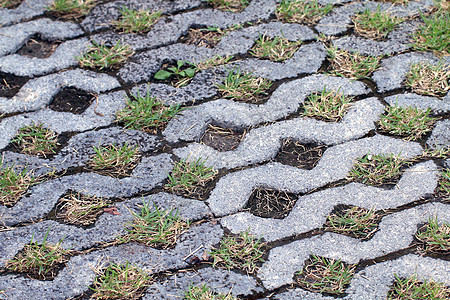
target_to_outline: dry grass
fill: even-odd
[[[207,59],[195,64],[196,67],[198,71],[207,69],[222,65],[226,65],[233,57],[228,55],[223,57],[219,55],[216,55],[210,59]]]
[[[410,69],[406,76],[406,84],[411,88],[413,92],[424,95],[438,97],[442,97],[446,95],[450,90],[450,86],[449,82],[450,76],[450,65],[445,65],[442,61],[436,65],[432,65],[428,62],[423,62],[411,65]]]
[[[249,5],[250,1],[248,0],[205,0],[209,3],[215,8],[224,11],[228,11],[237,13],[242,11]]]
[[[255,45],[250,49],[250,54],[258,58],[266,58],[272,61],[279,62],[286,60],[292,57],[299,48],[302,42],[303,41],[290,41],[286,38],[278,37],[270,38],[264,34],[260,36]]]
[[[328,51],[332,68],[331,74],[346,77],[350,79],[358,79],[367,78],[378,68],[380,59],[379,57],[375,57],[365,56],[358,53],[359,52],[354,53],[344,50],[340,50],[336,48],[329,48]]]
[[[203,285],[197,285],[195,286],[191,285],[188,290],[184,294],[184,298],[182,299],[189,300],[234,300],[236,299],[232,294],[230,290],[230,292],[225,294],[221,293],[218,293],[213,290],[205,284],[201,284]]]
[[[259,188],[254,190],[249,201],[248,206],[251,207],[251,213],[257,216],[261,217],[280,218],[284,218],[290,213],[296,202],[297,198],[283,191],[272,189],[265,189]]]
[[[48,8],[51,11],[56,14],[60,17],[67,19],[76,19],[88,14],[95,5],[95,0],[54,0]]]
[[[387,300],[398,300],[415,299],[420,300],[424,299],[441,300],[450,299],[450,289],[441,283],[430,280],[426,280],[422,282],[418,280],[416,275],[411,276],[408,278],[401,278],[396,275],[395,276],[396,279],[392,288],[388,293]]]
[[[19,172],[14,169],[14,165],[6,168],[2,167],[0,169],[0,205],[7,206],[11,206],[15,205],[31,186],[39,182],[40,180],[31,174],[26,168]]]
[[[194,45],[196,46],[210,48],[214,48],[221,40],[227,33],[228,30],[214,27],[209,27],[207,28],[201,28],[195,29],[193,28],[189,29],[187,38],[186,43],[190,45]]]
[[[309,96],[306,102],[303,107],[304,111],[303,111],[302,115],[308,117],[313,117],[317,119],[329,122],[336,122],[341,121],[344,116],[348,110],[351,106],[351,102],[354,98],[345,96],[342,92],[333,90],[327,91],[325,87],[320,94],[313,94]]]

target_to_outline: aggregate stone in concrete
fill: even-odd
[[[226,294],[231,292],[232,296],[245,296],[257,292],[262,292],[263,290],[255,279],[251,277],[226,270],[210,268],[198,269],[200,270],[178,273],[165,279],[152,284],[148,289],[143,299],[149,300],[152,299],[167,299],[182,298],[189,288],[195,286],[201,286],[205,285],[213,290],[214,292]]]
[[[432,194],[437,185],[439,177],[436,165],[432,162],[425,162],[412,167],[406,171],[400,180],[393,189],[387,189],[356,183],[351,183],[342,187],[337,187],[299,197],[295,205],[289,215],[283,219],[262,218],[247,212],[241,212],[221,219],[221,224],[235,234],[249,229],[252,234],[264,238],[267,242],[301,234],[322,226],[326,221],[327,217],[337,204],[343,204],[356,206],[377,211],[384,209],[394,208],[415,201]]]
[[[369,153],[374,155],[383,154],[398,154],[405,158],[417,156],[422,153],[422,147],[417,143],[404,141],[380,135],[341,144],[330,148],[325,151],[316,167],[311,170],[306,170],[274,162],[228,174],[219,180],[207,201],[214,214],[221,216],[236,212],[244,208],[253,190],[259,187],[265,187],[277,189],[292,193],[305,193],[311,190],[346,177],[357,159]]]
[[[274,92],[266,103],[259,105],[245,103],[241,103],[230,100],[221,99],[205,103],[186,110],[183,115],[171,120],[163,133],[166,139],[171,142],[176,142],[181,140],[188,141],[194,141],[200,138],[209,123],[214,122],[223,126],[239,128],[257,125],[263,123],[277,120],[297,111],[301,103],[312,93],[321,91],[325,88],[338,90],[339,89],[346,95],[361,95],[369,92],[368,88],[362,82],[353,82],[344,78],[321,75],[314,75],[295,80],[282,84]]]
[[[275,124],[257,128],[249,131],[241,143],[235,150],[224,152],[220,152],[206,145],[198,143],[193,143],[186,147],[175,149],[174,154],[185,159],[194,160],[207,158],[205,165],[211,166],[217,169],[224,168],[233,168],[266,161],[275,157],[281,147],[283,140],[290,138],[294,139],[303,143],[313,143],[329,145],[334,145],[358,138],[363,136],[375,128],[375,122],[379,120],[379,115],[383,112],[384,108],[376,98],[368,98],[368,99],[357,101],[348,112],[341,122],[335,123],[326,122],[308,118],[296,118],[291,120],[279,122]]]
[[[268,260],[263,265],[258,274],[266,288],[273,289],[293,282],[294,273],[302,269],[306,260],[311,254],[334,259],[339,259],[350,264],[358,263],[362,259],[369,259],[373,258],[408,247],[412,241],[419,225],[424,223],[431,217],[435,216],[443,222],[449,222],[450,205],[438,203],[427,204],[406,210],[384,217],[379,225],[379,231],[376,232],[373,238],[367,241],[363,241],[342,235],[331,233],[327,233],[314,237],[293,242],[284,246],[275,248],[270,251]]]
[[[0,113],[10,113],[35,111],[43,108],[50,104],[56,94],[66,87],[74,87],[85,91],[89,93],[97,93],[105,92],[120,86],[117,79],[106,74],[101,74],[90,71],[75,69],[41,77],[28,81],[19,91],[15,96],[9,99],[0,96]],[[0,65],[2,59],[0,57]]]
[[[431,109],[433,112],[441,114],[450,112],[450,97],[442,99],[434,97],[419,95],[412,93],[404,93],[391,96],[384,98],[387,103],[392,106],[405,107],[412,107],[417,108],[423,110]]]
[[[44,13],[46,9],[52,2],[52,0],[28,0],[22,2],[16,9],[12,9],[0,8],[0,26],[5,26],[38,16]]]
[[[445,120],[439,121],[437,122],[435,127],[433,130],[431,135],[426,142],[429,147],[436,148],[449,147],[450,143],[450,120],[446,119]]]

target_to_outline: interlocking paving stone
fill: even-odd
[[[418,95],[405,85],[406,76],[411,64],[422,62],[450,64],[449,56],[413,50],[413,35],[423,23],[418,12],[436,14],[433,0],[411,1],[403,5],[378,1],[318,0],[321,5],[332,4],[334,9],[314,24],[280,22],[275,14],[280,0],[253,0],[240,12],[222,11],[201,0],[113,0],[100,2],[85,16],[75,19],[56,18],[48,9],[51,0],[25,0],[16,8],[0,8],[0,170],[9,167],[35,175],[56,174],[32,186],[11,206],[0,206],[0,299],[53,299],[88,298],[97,271],[109,263],[131,263],[147,271],[154,279],[144,291],[143,299],[180,299],[191,285],[205,285],[218,293],[230,293],[243,299],[333,299],[329,295],[311,292],[292,284],[295,272],[300,271],[311,254],[342,260],[347,263],[362,263],[342,297],[346,299],[385,299],[396,275],[405,277],[416,274],[420,280],[428,278],[450,285],[449,262],[443,255],[422,256],[412,244],[417,230],[432,217],[450,224],[450,205],[437,189],[442,169],[450,167],[449,156],[432,159],[422,156],[425,148],[450,147],[449,94],[438,97]],[[126,226],[144,206],[176,211],[182,219],[192,221],[190,229],[179,236],[175,248],[162,250],[133,243],[117,244],[117,237],[127,234]],[[248,275],[239,269],[227,270],[213,268],[206,254],[226,236],[239,234],[245,230],[268,243],[267,255],[256,274]],[[43,281],[5,270],[6,263],[32,241],[42,242],[48,231],[48,241],[76,251],[53,280]],[[123,127],[116,116],[136,94],[158,98],[167,105],[180,105],[183,111],[156,132],[146,132]],[[379,131],[377,123],[387,106],[426,108],[439,118],[429,134],[419,141],[406,141]],[[369,154],[394,154],[415,161],[404,169],[398,182],[389,186],[373,186],[349,181],[348,176],[357,159]],[[364,240],[322,230],[327,218],[340,204],[388,212],[382,216],[376,232],[370,239]],[[205,165],[219,170],[217,177],[206,185],[206,199],[198,200],[194,194],[183,198],[165,187],[176,162],[182,159],[190,161],[203,160]],[[137,146],[142,156],[129,177],[118,178],[93,172],[87,167],[96,147],[110,144]],[[73,226],[56,217],[59,200],[70,192],[109,199],[114,211],[104,210],[91,226]],[[255,104],[223,98],[218,88],[231,70],[245,71],[272,81],[274,85],[264,100]],[[382,57],[380,66],[368,79],[354,80],[325,74],[331,68],[327,49],[330,45],[347,51]],[[355,98],[341,121],[333,123],[302,116],[302,108],[309,95],[325,89],[338,91]],[[53,155],[42,157],[21,153],[11,141],[20,128],[39,122],[59,135],[61,144]],[[81,69],[76,58],[87,51],[90,39],[111,46],[119,41],[128,44],[136,53],[115,69]],[[361,37],[353,28],[352,17],[367,8],[378,9],[407,19],[379,41]],[[153,77],[162,67],[180,60],[198,64],[219,55],[233,57],[229,63],[199,71],[185,86],[177,87]],[[295,203],[282,219],[253,215],[249,202],[255,189],[271,189],[293,194]],[[283,164],[276,158],[287,140],[303,144],[323,145],[326,149],[314,167],[309,170]],[[161,17],[145,34],[121,33],[112,26],[123,7],[161,11]],[[302,42],[291,58],[279,63],[254,57],[250,51],[261,35]],[[210,125],[245,133],[235,149],[219,152],[201,142],[206,130]],[[186,44],[188,30],[208,27],[231,28],[213,48]],[[72,91],[93,95],[92,100],[78,110],[55,109],[54,99]],[[33,38],[55,45],[47,58],[24,56],[22,47]]]

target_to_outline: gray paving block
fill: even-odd
[[[433,112],[438,113],[448,113],[450,110],[450,97],[444,100],[434,97],[419,95],[412,93],[404,93],[391,96],[384,98],[387,103],[392,106],[405,107],[412,107],[417,108],[422,110],[426,110],[430,108]]]
[[[9,25],[29,19],[42,14],[45,12],[47,6],[49,6],[52,2],[52,0],[28,0],[23,2],[15,9],[0,9],[0,26],[5,26]]]
[[[450,122],[449,118],[444,120],[440,121],[437,122],[435,127],[432,132],[431,136],[427,139],[427,142],[426,142],[428,146],[434,148],[445,147],[449,147],[450,145]]]

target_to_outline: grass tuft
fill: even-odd
[[[114,46],[110,47],[103,44],[104,43],[99,44],[95,41],[91,41],[91,46],[86,53],[85,53],[80,57],[76,57],[78,60],[81,67],[96,68],[102,69],[109,68],[116,68],[123,63],[130,57],[135,53],[128,45],[121,44],[119,40]]]
[[[174,210],[161,210],[155,204],[153,209],[151,208],[150,201],[143,203],[140,214],[134,214],[134,221],[127,226],[128,235],[119,239],[123,242],[135,242],[159,249],[167,249],[173,247],[177,242],[178,237],[189,229],[190,223],[184,221],[179,217],[178,212],[174,212]]]
[[[332,231],[337,233],[346,234],[359,239],[369,239],[375,233],[377,229],[377,225],[380,217],[374,210],[370,210],[354,206],[331,214],[327,218],[327,222],[324,229]]]
[[[126,142],[122,147],[116,146],[114,142],[113,144],[105,147],[101,146],[97,147],[93,146],[95,153],[87,164],[89,168],[93,170],[98,173],[111,176],[128,176],[128,174],[137,164],[140,157],[139,153],[138,146],[134,147],[129,146]]]
[[[293,23],[302,23],[311,25],[317,23],[323,16],[332,11],[333,7],[332,3],[324,6],[320,5],[316,0],[311,1],[295,0],[283,0],[278,6],[276,10],[276,15],[279,20],[284,22]]]
[[[447,169],[442,171],[438,186],[438,191],[445,201],[449,201],[450,199],[450,169]]]
[[[404,21],[402,18],[394,17],[388,13],[380,10],[379,6],[376,11],[373,12],[368,9],[361,13],[356,14],[353,20],[356,30],[361,36],[376,40],[380,40],[386,38],[388,34],[396,28],[400,23]]]
[[[437,119],[438,118],[430,117],[431,109],[423,110],[411,107],[404,108],[395,106],[389,106],[385,114],[380,117],[379,124],[380,129],[394,135],[400,136],[407,140],[415,140],[419,139],[432,129],[433,126]]]
[[[146,287],[152,282],[152,278],[146,271],[142,270],[128,262],[124,264],[110,264],[107,268],[100,272],[98,272],[98,276],[95,278],[92,289],[94,292],[91,297],[94,299],[140,299],[144,293]]]
[[[231,56],[227,55],[223,57],[219,55],[216,55],[212,57],[212,58],[204,60],[200,62],[195,64],[196,67],[198,71],[207,69],[212,68],[218,66],[227,64],[233,57],[234,56]]]
[[[247,231],[242,233],[236,237],[230,236],[226,238],[222,239],[218,248],[212,248],[209,254],[213,260],[213,267],[224,268],[230,270],[235,268],[240,269],[250,274],[255,273],[258,269],[257,263],[264,262],[263,256],[266,243],[261,242],[261,238],[257,239]]]
[[[137,95],[132,95],[133,99],[127,99],[127,106],[116,114],[117,122],[122,122],[126,128],[144,131],[151,133],[155,133],[159,130],[163,129],[169,120],[173,118],[183,110],[179,104],[169,106],[165,106],[163,102],[154,97],[153,98],[147,90],[147,94],[143,97],[138,91]]]
[[[421,17],[424,24],[415,32],[413,36],[414,40],[413,49],[421,51],[432,51],[441,56],[450,54],[450,12],[444,10],[440,10],[428,17],[421,13]]]
[[[402,278],[395,274],[395,280],[394,284],[392,288],[388,293],[387,300],[421,300],[425,299],[440,300],[450,299],[450,289],[441,283],[430,280],[425,280],[422,282],[417,279],[417,275],[413,275],[407,278]]]
[[[299,285],[307,290],[320,293],[339,294],[343,293],[354,275],[355,265],[349,265],[339,260],[316,256],[313,255],[306,261],[305,266],[302,271],[296,273],[296,280]]]
[[[331,122],[336,122],[340,121],[351,106],[350,102],[354,99],[351,97],[347,97],[342,93],[338,91],[332,90],[328,92],[325,86],[320,94],[313,94],[309,96],[306,102],[303,106],[303,111],[302,115],[308,117],[312,117],[316,118],[320,120]]]
[[[250,1],[248,0],[206,0],[206,2],[210,3],[215,8],[224,11],[236,12],[240,12],[242,11],[249,5]]]
[[[240,72],[240,69],[235,69],[228,71],[227,76],[222,84],[217,85],[218,90],[224,97],[229,98],[240,101],[253,102],[257,100],[257,96],[262,95],[266,95],[268,90],[271,86],[272,82],[265,78],[252,76],[251,73],[244,72]]]
[[[90,11],[95,5],[95,0],[55,0],[47,9],[55,13],[61,17],[68,19],[75,19],[87,15]]]
[[[450,90],[450,86],[449,82],[450,76],[450,65],[445,65],[443,60],[436,65],[432,65],[428,62],[423,62],[411,65],[409,71],[406,76],[406,84],[411,88],[414,93],[425,95],[438,97],[442,97],[446,95]]]
[[[376,185],[380,185],[384,184],[393,183],[400,177],[401,173],[401,168],[406,164],[405,160],[399,156],[380,154],[382,155],[370,155],[370,154],[358,159],[358,160],[350,172],[350,177],[357,180],[361,180],[365,184]]]
[[[154,12],[147,10],[135,10],[124,7],[120,10],[121,15],[117,21],[112,22],[116,29],[126,33],[145,33],[151,30],[151,28],[161,17],[161,11]]]
[[[439,223],[437,218],[429,218],[428,223],[421,227],[418,231],[415,236],[420,242],[424,243],[424,251],[429,253],[438,252],[448,252],[450,249],[450,223]]]
[[[303,41],[290,41],[286,38],[278,37],[271,38],[265,35],[260,35],[255,44],[250,50],[250,54],[258,58],[266,58],[272,61],[279,62],[286,60],[292,57],[299,48],[302,42]]]
[[[345,77],[351,79],[361,79],[368,78],[379,66],[380,57],[365,56],[358,53],[350,53],[349,51],[336,49],[338,48],[331,47],[327,49],[331,64],[332,68],[333,68],[331,74],[340,76]]]
[[[14,165],[6,168],[2,167],[0,169],[0,205],[8,206],[12,206],[16,204],[20,199],[27,191],[30,187],[38,182],[37,178],[32,175],[26,168],[19,172],[14,169]]]
[[[214,291],[209,287],[205,284],[201,284],[203,285],[193,285],[189,286],[189,290],[184,293],[184,298],[182,299],[191,300],[232,300],[237,299],[232,296],[231,292],[225,294],[221,293],[218,293]]]
[[[18,132],[12,140],[13,143],[16,143],[21,152],[30,155],[34,155],[41,156],[45,157],[50,154],[54,154],[56,149],[58,145],[57,140],[57,134],[49,129],[43,127],[43,124],[31,124],[33,125],[21,127]]]

